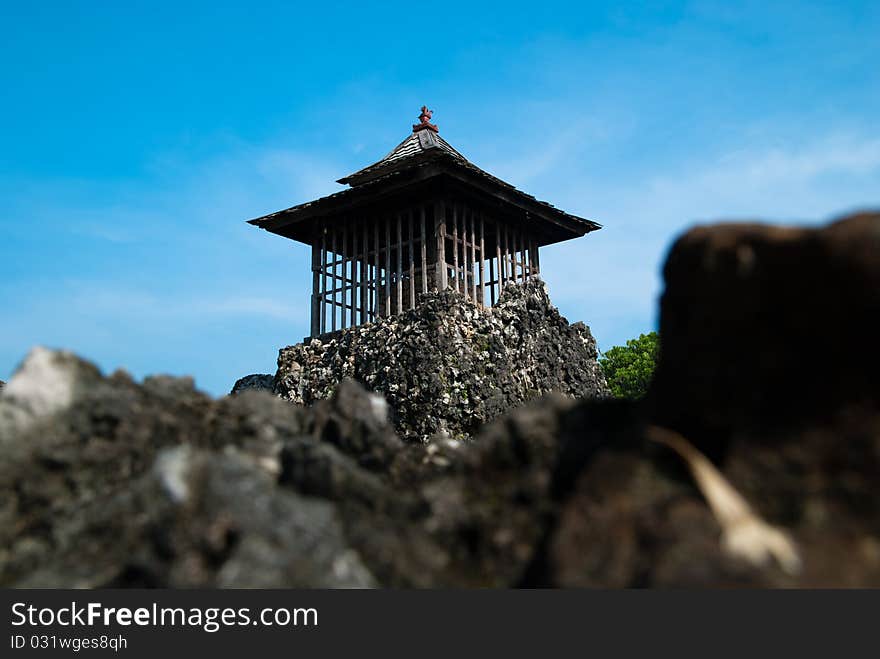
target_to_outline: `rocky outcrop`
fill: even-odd
[[[235,382],[230,394],[236,394],[246,390],[256,390],[273,391],[274,385],[274,376],[269,374],[253,374],[242,377]]]
[[[721,550],[719,526],[683,471],[681,460],[667,449],[647,443],[635,449],[619,433],[621,422],[613,422],[607,450],[597,451],[580,472],[548,543],[549,580],[563,585],[612,587],[638,585],[666,586],[735,585],[840,587],[880,585],[880,389],[877,378],[880,356],[871,347],[880,329],[880,214],[865,213],[840,220],[820,229],[791,229],[757,225],[712,225],[686,232],[672,247],[664,271],[666,283],[660,310],[661,361],[648,397],[639,412],[645,421],[678,431],[711,458],[738,491],[764,519],[786,530],[799,549],[803,568],[792,576],[770,565],[758,568],[734,559]],[[609,433],[585,428],[593,442]],[[565,469],[577,471],[574,460]]]
[[[292,402],[307,404],[329,397],[342,379],[349,376],[387,399],[396,429],[403,437],[423,439],[436,433],[456,438],[473,436],[483,424],[512,408],[551,391],[575,397],[603,397],[609,392],[597,360],[596,344],[588,327],[580,323],[569,324],[551,304],[544,282],[536,278],[522,285],[507,285],[495,307],[480,310],[453,291],[423,294],[416,309],[341,332],[326,342],[317,339],[280,350],[274,391]]]
[[[660,327],[663,354],[652,395],[657,420],[690,436],[703,448],[719,456],[728,440],[743,433],[765,434],[770,427],[788,428],[834,422],[835,416],[856,405],[880,406],[880,352],[874,348],[880,329],[880,233],[877,214],[864,213],[815,230],[736,224],[706,226],[689,231],[674,244],[664,267],[666,286],[661,302]]]
[[[105,377],[93,366],[66,353],[37,350],[29,356],[0,396],[0,586],[335,587],[400,586],[703,587],[707,586],[880,587],[880,405],[870,372],[874,356],[793,370],[794,382],[777,368],[793,362],[815,328],[786,321],[796,310],[739,291],[775,291],[809,303],[814,317],[835,319],[824,333],[853,347],[864,332],[877,335],[876,287],[845,292],[853,316],[831,316],[841,309],[833,295],[809,298],[797,285],[816,286],[806,271],[816,269],[844,284],[876,282],[880,262],[858,256],[876,248],[880,215],[866,216],[786,237],[786,268],[778,266],[778,230],[770,227],[707,227],[686,235],[671,249],[661,313],[662,365],[645,402],[546,395],[497,417],[466,442],[435,436],[427,444],[401,441],[385,399],[345,377],[329,396],[304,407],[259,390],[213,400],[195,390],[191,380],[159,377],[137,383],[122,372]],[[677,449],[655,438],[658,426],[680,433],[707,455],[749,515],[735,520],[736,543],[718,511],[706,504],[707,487]],[[759,245],[751,269],[737,272],[737,244]],[[848,374],[847,384],[823,397],[807,395]],[[779,539],[785,537],[799,561],[779,560]],[[674,264],[688,262],[708,268],[689,278]],[[786,387],[805,394],[800,415],[788,395]],[[760,341],[774,345],[777,359],[761,358]],[[701,375],[705,359],[720,373],[718,381]],[[740,336],[758,358],[731,348]],[[794,258],[801,242],[813,260]],[[704,378],[692,389],[683,373]],[[779,409],[762,399],[780,396]],[[681,299],[708,308],[699,313]],[[801,357],[816,363],[815,350]]]

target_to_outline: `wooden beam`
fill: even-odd
[[[385,249],[386,253],[385,266],[385,316],[391,316],[391,248],[391,217],[387,216],[385,221],[386,235],[386,240]]]
[[[467,238],[468,234],[467,227],[468,208],[464,205],[461,206],[461,244],[462,248],[461,269],[461,280],[462,292],[466,300],[470,300],[470,290],[468,281],[469,254]]]
[[[373,285],[371,289],[372,300],[371,301],[371,310],[374,321],[378,316],[378,306],[380,279],[380,275],[381,271],[380,266],[379,220],[379,216],[373,219],[374,235],[374,270]]]
[[[445,291],[448,286],[447,269],[445,249],[446,231],[445,212],[446,214],[445,202],[440,201],[435,204],[434,215],[435,235],[437,242],[437,250],[435,267],[436,269],[436,276],[435,285],[439,291]]]
[[[337,323],[336,304],[336,299],[337,271],[337,227],[335,223],[333,223],[331,231],[331,239],[333,259],[333,274],[332,278],[333,282],[333,290],[331,306],[332,308],[332,319],[331,323],[333,332],[335,332]]]
[[[344,220],[343,224],[342,241],[342,252],[343,256],[342,263],[342,280],[341,303],[341,329],[347,329],[347,291],[346,289],[348,281],[347,266],[348,268],[348,221]]]
[[[427,294],[428,288],[427,255],[426,234],[426,215],[425,208],[422,204],[420,207],[421,231],[421,241],[420,245],[421,259],[421,270],[422,292]]]
[[[511,233],[511,255],[513,275],[513,280],[515,284],[519,279],[519,267],[517,256],[517,251],[519,235],[519,230],[515,227],[513,227]]]
[[[471,210],[470,217],[470,232],[471,254],[470,264],[468,272],[468,276],[471,281],[471,297],[472,301],[477,302],[477,280],[474,272],[474,268],[476,263],[476,241],[475,218],[474,210]]]
[[[410,310],[416,307],[416,293],[415,289],[416,285],[415,276],[415,251],[413,210],[408,211],[408,246],[409,272]]]
[[[360,296],[360,324],[368,322],[367,313],[367,286],[368,264],[368,225],[367,218],[362,218],[363,227],[362,236],[362,252],[360,260],[360,275],[361,279]]]
[[[401,214],[397,213],[397,245],[396,276],[397,282],[396,289],[396,313],[401,313],[403,300],[402,293],[403,268],[402,263],[402,221]]]
[[[509,234],[509,229],[506,223],[503,225],[504,235],[504,242],[503,246],[504,260],[504,266],[502,270],[504,274],[502,284],[506,285],[510,278]]]
[[[357,278],[358,274],[357,269],[358,241],[358,228],[355,220],[352,224],[351,230],[352,236],[351,271],[350,296],[351,311],[350,312],[350,326],[353,327],[357,325],[357,299],[356,295],[357,285]]]
[[[531,237],[528,242],[528,256],[529,276],[531,279],[534,275],[534,241]]]
[[[496,298],[496,291],[495,270],[496,259],[493,256],[489,261],[489,274],[490,282],[489,280],[490,296],[490,306],[494,306]]]
[[[327,230],[326,225],[321,227],[321,308],[320,331],[321,334],[325,333],[327,325],[326,320],[326,316],[327,306],[326,302],[327,280]]]
[[[320,332],[320,300],[319,296],[320,276],[320,247],[316,242],[311,245],[312,251],[312,286],[311,307],[310,330],[310,336],[315,338]]]
[[[480,176],[455,167],[425,166],[416,169],[406,176],[396,177],[386,185],[382,185],[377,189],[354,189],[348,194],[338,197],[334,196],[310,202],[306,208],[300,206],[249,221],[275,233],[299,240],[305,238],[302,227],[307,219],[318,216],[340,215],[351,212],[397,195],[404,189],[431,178],[441,171],[462,184],[458,186],[465,190],[486,193],[501,201],[505,206],[528,212],[532,216],[547,224],[553,235],[547,235],[545,244],[576,237],[601,228],[598,223],[571,215],[549,207],[519,191],[509,189]]]
[[[457,292],[461,293],[460,279],[459,262],[458,229],[458,205],[454,203],[452,212],[453,216],[453,251],[454,249],[453,263],[455,275],[455,284]]]
[[[479,303],[481,307],[485,305],[485,272],[484,274],[485,256],[484,227],[484,221],[482,213],[480,213],[479,218],[480,253],[479,266],[479,280],[480,292]]]
[[[496,300],[500,295],[501,289],[503,285],[503,266],[501,246],[502,238],[502,225],[497,221],[495,221],[496,245],[496,259],[495,268],[497,271],[497,280],[494,272],[492,277],[495,284],[497,284],[497,298],[495,294],[495,286],[493,283],[493,292],[492,305],[494,306]]]

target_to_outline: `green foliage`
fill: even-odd
[[[613,395],[619,398],[640,399],[646,394],[655,369],[659,353],[659,336],[655,331],[648,334],[642,334],[636,339],[628,340],[625,346],[615,346],[604,352],[599,361]]]

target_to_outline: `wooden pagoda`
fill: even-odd
[[[350,187],[340,192],[248,221],[262,229],[312,246],[311,338],[414,308],[420,293],[451,288],[478,306],[494,305],[507,282],[519,282],[540,273],[539,247],[578,237],[602,227],[595,222],[566,213],[523,192],[472,164],[439,135],[438,127],[430,122],[432,112],[425,107],[410,135],[381,160],[337,181]]]

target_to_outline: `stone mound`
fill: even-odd
[[[287,400],[307,405],[330,396],[342,378],[350,377],[385,397],[391,409],[393,423],[402,437],[424,439],[437,433],[456,438],[472,437],[484,424],[508,410],[551,391],[574,397],[607,397],[608,388],[597,360],[596,342],[583,322],[570,324],[551,303],[544,283],[537,278],[520,285],[508,284],[495,307],[481,310],[453,291],[423,294],[416,309],[343,331],[324,341],[317,339],[280,350],[274,391]]]

